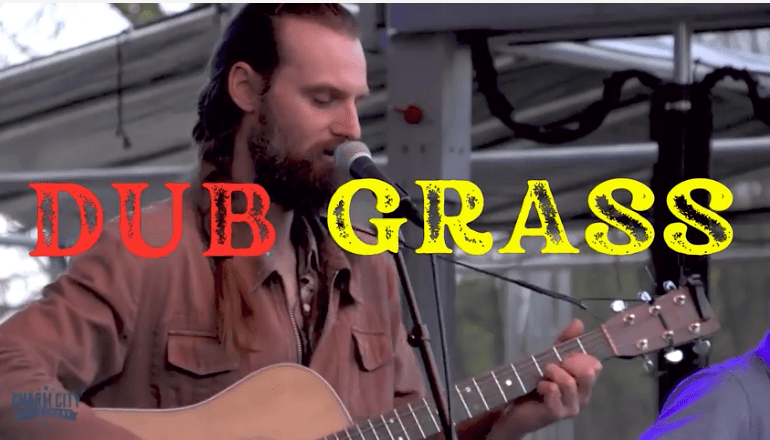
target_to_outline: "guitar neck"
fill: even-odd
[[[497,368],[458,384],[449,392],[453,417],[455,424],[477,417],[533,391],[544,374],[545,365],[552,363],[560,364],[562,359],[574,353],[585,353],[602,360],[613,357],[613,350],[608,338],[605,334],[602,326],[577,338],[568,341],[543,352]],[[342,431],[326,436],[321,440],[363,439],[370,440],[408,440],[425,438],[441,432],[441,425],[434,401],[424,398],[422,403],[399,408],[377,417],[347,428]]]

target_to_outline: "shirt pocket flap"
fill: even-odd
[[[230,353],[220,344],[216,335],[207,332],[183,330],[169,330],[168,335],[167,360],[173,366],[198,376],[208,376],[233,370],[239,367],[240,359],[238,355]]]
[[[373,332],[353,329],[352,333],[356,349],[356,356],[360,366],[365,371],[373,371],[393,360],[393,351],[390,339],[385,332]]]

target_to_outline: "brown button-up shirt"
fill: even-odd
[[[307,364],[332,386],[354,419],[373,417],[424,395],[422,376],[412,348],[408,346],[401,316],[398,279],[390,253],[369,257],[348,254],[335,244],[318,218],[298,224],[300,236],[306,237],[297,265],[299,284],[306,278],[313,311],[301,326],[295,324],[269,257],[233,258],[226,275],[247,288],[254,307],[254,333],[249,336],[247,353],[229,350],[218,341],[214,275],[211,262],[202,255],[207,247],[201,237],[199,212],[189,204],[184,205],[182,241],[166,258],[150,259],[138,258],[124,247],[116,220],[106,224],[100,238],[91,250],[72,259],[69,269],[43,290],[43,295],[0,325],[0,439],[54,438],[58,440],[135,439],[130,433],[96,417],[89,407],[167,408],[191,405],[211,397],[254,371],[281,362],[301,363],[303,341],[297,330],[306,329],[305,351],[314,348]],[[74,421],[55,418],[17,420],[12,393],[41,391],[47,386],[48,393],[67,390],[83,396]],[[171,237],[172,204],[169,200],[141,210],[142,236],[150,246],[163,246]]]

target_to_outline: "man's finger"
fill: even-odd
[[[569,325],[565,328],[557,339],[557,343],[564,342],[571,339],[575,338],[583,334],[584,330],[584,325],[582,321],[577,318],[573,318]]]
[[[562,367],[567,373],[573,377],[577,384],[579,399],[581,405],[587,404],[590,399],[592,389],[602,369],[602,365],[599,360],[591,356],[580,354],[574,354],[564,360]]]
[[[580,398],[578,392],[578,385],[576,379],[570,373],[559,367],[553,364],[549,364],[546,368],[545,376],[558,386],[561,397],[561,402],[566,412],[565,416],[576,416],[580,408]]]
[[[546,406],[556,420],[562,419],[565,415],[565,410],[562,401],[562,396],[558,386],[556,383],[546,380],[541,380],[537,386],[537,392],[541,395]]]

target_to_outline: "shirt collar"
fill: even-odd
[[[326,224],[321,217],[301,217],[305,226],[309,232],[305,235],[315,241],[308,248],[316,250],[316,256],[320,269],[331,276],[337,274],[338,279],[341,283],[343,293],[349,295],[351,299],[358,303],[364,303],[360,293],[356,291],[351,291],[349,284],[352,268],[350,259],[346,252],[336,243],[330,235]]]
[[[755,350],[758,356],[762,358],[769,369],[770,369],[770,330],[763,338]]]
[[[345,282],[349,277],[351,266],[349,259],[328,234],[327,230],[321,226],[319,219],[299,215],[295,215],[291,229],[291,238],[298,251],[297,272],[300,276],[312,270],[330,277],[338,273],[345,278]],[[251,258],[250,267],[255,276],[254,281],[259,284],[263,284],[276,273],[280,262],[274,258],[268,253]],[[349,291],[347,283],[342,284],[343,294],[348,294],[357,302],[361,301],[360,295]]]
[[[320,271],[318,243],[315,235],[306,217],[295,218],[292,224],[291,237],[292,241],[299,250],[298,269],[298,274],[304,274],[312,270],[315,271]]]

